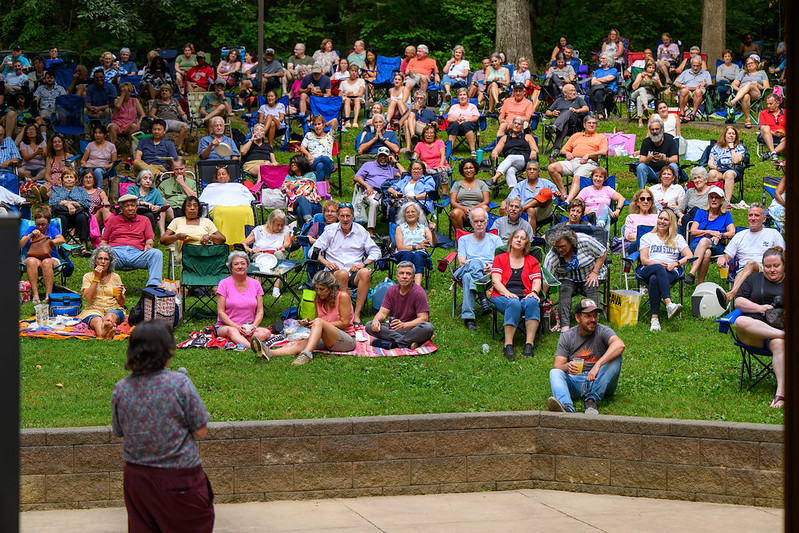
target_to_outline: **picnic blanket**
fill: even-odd
[[[70,326],[64,326],[63,329],[55,329],[49,326],[43,326],[32,329],[28,329],[31,324],[36,324],[35,316],[28,319],[20,320],[19,326],[20,330],[20,337],[46,338],[53,339],[62,339],[75,338],[83,340],[88,340],[97,339],[95,332],[81,323]],[[117,330],[112,340],[115,341],[128,339],[133,328],[129,325],[127,319],[117,327]]]

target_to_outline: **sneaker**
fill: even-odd
[[[683,308],[681,304],[672,302],[666,306],[667,310],[667,315],[670,320],[675,314],[679,313],[682,309]]]
[[[266,347],[257,337],[253,337],[251,341],[251,348],[257,357],[267,359],[265,360],[270,361],[271,356],[271,352],[270,348]]]
[[[694,274],[689,272],[690,273],[685,274],[684,279],[686,284],[693,285],[695,282],[695,276]]]
[[[768,159],[770,159],[773,152],[763,152],[765,153],[761,154],[761,160],[765,161]]]
[[[464,319],[464,324],[466,329],[469,330],[477,330],[475,320],[473,319]]]
[[[479,305],[481,313],[484,316],[490,315],[492,311],[489,302],[487,298],[482,298],[484,299],[479,299]]]
[[[553,396],[550,396],[547,401],[547,407],[550,412],[567,412],[565,406],[558,399]]]
[[[770,158],[772,162],[776,164],[779,163],[779,158],[775,151],[770,153]]]
[[[651,319],[650,332],[659,331],[661,331],[661,328],[659,320],[657,317],[652,317]]]
[[[292,363],[292,365],[302,365],[311,362],[313,359],[312,353],[307,350],[303,350]]]
[[[526,357],[534,357],[535,353],[534,352],[534,347],[531,343],[526,343],[524,347],[522,355]]]
[[[246,348],[244,344],[239,343],[238,345],[237,343],[233,349],[238,352],[242,352],[246,350]]]
[[[273,287],[272,292],[272,297],[276,299],[279,298],[281,293],[279,288],[277,287]]]
[[[512,345],[505,345],[503,350],[503,354],[506,359],[511,360],[515,360],[517,357]]]
[[[598,415],[597,403],[593,398],[589,398],[584,401],[585,409],[585,415]]]

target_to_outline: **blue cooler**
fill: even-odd
[[[48,298],[49,310],[50,316],[64,315],[74,317],[78,315],[80,311],[81,301],[81,296],[76,293],[51,293]]]

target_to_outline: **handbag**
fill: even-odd
[[[51,257],[52,248],[50,239],[46,235],[42,235],[39,239],[35,240],[31,239],[31,243],[27,255],[38,259],[43,260]]]
[[[784,329],[784,306],[782,297],[778,295],[774,299],[772,303],[772,308],[765,311],[764,316],[765,322],[770,326],[779,329]],[[766,301],[764,288],[765,278],[762,278],[760,285],[760,299],[764,302]]]

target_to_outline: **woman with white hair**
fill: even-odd
[[[430,228],[420,205],[415,201],[410,201],[400,207],[396,219],[397,227],[395,231],[395,241],[397,249],[396,257],[398,262],[409,261],[413,263],[415,268],[414,282],[420,286],[423,278],[425,263],[430,261],[430,255],[427,249],[434,247],[437,243],[437,236]]]
[[[279,260],[285,259],[292,241],[292,231],[287,225],[287,217],[284,211],[277,209],[270,213],[265,224],[255,227],[242,243],[246,251],[252,254],[261,253],[268,253],[273,254]],[[277,299],[280,295],[280,283],[277,279],[273,287],[272,296]]]
[[[595,113],[600,117],[607,119],[609,115],[609,110],[606,105],[606,101],[617,92],[617,83],[618,71],[613,65],[614,60],[612,54],[604,53],[600,57],[600,67],[594,71],[593,75],[590,79],[588,93]]]
[[[689,217],[686,223],[690,221],[693,217],[693,212],[697,209],[704,209],[707,204],[707,197],[709,189],[708,178],[708,174],[704,167],[697,166],[691,169],[690,174],[690,179],[694,186],[687,189],[675,212],[678,219],[678,224],[683,225],[683,219],[686,215]]]
[[[736,231],[731,214],[728,210],[728,204],[723,192],[719,187],[711,186],[707,193],[707,203],[704,209],[698,210],[691,224],[689,235],[692,239],[688,246],[697,258],[689,273],[685,275],[685,282],[692,285],[696,279],[700,284],[704,281],[712,256],[718,256],[724,253],[723,239],[729,239],[735,236]]]
[[[127,194],[132,194],[138,197],[137,206],[137,213],[147,217],[150,221],[155,232],[156,224],[162,236],[165,230],[165,217],[159,215],[167,206],[161,193],[155,186],[155,180],[151,171],[147,169],[143,169],[137,175],[135,185],[131,185],[127,190]]]

